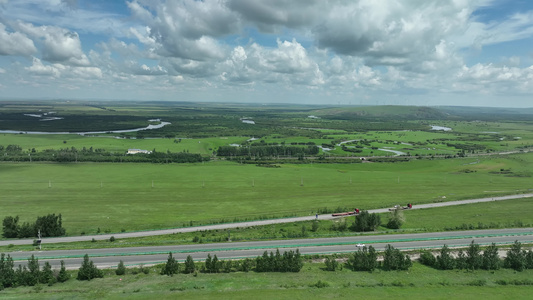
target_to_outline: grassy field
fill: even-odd
[[[20,145],[25,150],[30,150],[34,147],[36,151],[42,151],[46,149],[58,149],[75,147],[80,150],[84,148],[104,149],[110,152],[126,153],[128,149],[136,148],[139,149],[151,150],[155,149],[160,152],[180,152],[187,151],[191,153],[198,153],[204,155],[212,155],[213,150],[222,145],[237,144],[243,143],[248,138],[240,137],[225,137],[194,139],[166,138],[142,139],[118,139],[111,136],[96,137],[67,134],[50,135],[6,134],[0,136],[0,145],[6,146],[10,144]]]
[[[408,203],[416,204],[526,192],[533,187],[529,171],[533,160],[533,153],[501,157],[485,157],[448,160],[423,160],[400,163],[328,164],[281,165],[278,169],[222,162],[212,162],[201,164],[147,164],[77,163],[65,164],[43,163],[1,163],[0,179],[2,215],[19,215],[22,222],[35,220],[36,216],[54,213],[63,215],[63,223],[69,235],[96,233],[97,229],[114,232],[178,227],[216,222],[301,215],[314,215],[319,208],[370,209]],[[501,174],[500,169],[510,169],[509,173]]]
[[[153,267],[149,275],[144,274],[117,276],[108,270],[104,279],[97,279],[87,282],[82,282],[72,279],[62,284],[56,284],[50,287],[42,286],[17,288],[0,291],[0,297],[4,299],[142,299],[222,299],[351,299],[362,296],[366,299],[382,299],[390,296],[396,299],[448,299],[452,298],[493,299],[530,299],[531,286],[499,285],[496,281],[531,280],[533,269],[520,272],[504,269],[495,272],[481,271],[440,271],[415,263],[409,271],[395,271],[355,272],[345,269],[334,272],[323,271],[324,263],[306,263],[300,273],[233,273],[186,275],[180,274],[170,277],[156,274],[157,270]],[[328,286],[321,288],[313,287],[319,280]]]
[[[446,229],[451,229],[455,230],[471,226],[475,228],[481,229],[485,226],[495,228],[504,228],[520,226],[524,226],[528,227],[533,225],[533,198],[524,198],[515,200],[491,202],[430,209],[425,209],[408,211],[404,211],[405,222],[401,229],[421,229],[429,231],[438,231]]]

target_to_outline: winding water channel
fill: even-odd
[[[76,132],[52,132],[34,131],[0,130],[0,133],[17,134],[37,134],[35,135],[44,134],[42,135],[49,134],[66,134],[89,135],[99,134],[112,133],[122,133],[135,132],[139,131],[156,129],[161,128],[172,123],[166,122],[161,121],[160,124],[153,125],[151,124],[145,127],[132,129],[118,130],[98,131]]]

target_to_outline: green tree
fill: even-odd
[[[467,259],[467,257],[465,253],[461,248],[458,252],[457,258],[455,260],[455,268],[462,270],[468,268]]]
[[[318,220],[314,220],[312,223],[311,230],[313,232],[317,232],[319,228],[319,224]]]
[[[215,254],[212,261],[211,265],[212,269],[211,272],[215,273],[219,273],[219,272],[221,268],[221,261],[219,261],[219,260],[216,254]]]
[[[0,290],[2,287],[4,288],[15,286],[16,280],[13,260],[8,253],[7,257],[3,252],[0,256]]]
[[[177,261],[175,259],[172,254],[172,252],[169,252],[169,255],[167,261],[162,270],[161,273],[163,275],[173,276],[173,275],[178,273],[179,271],[179,265]]]
[[[70,277],[70,276],[66,270],[64,261],[62,260],[60,261],[61,265],[59,273],[57,278],[58,282],[63,282],[67,281]]]
[[[337,270],[339,264],[337,260],[332,256],[327,256],[325,260],[326,270],[329,271],[336,271],[336,268]]]
[[[205,271],[207,272],[211,272],[212,268],[212,258],[210,254],[208,253],[205,263],[204,268],[205,266]]]
[[[65,235],[65,230],[62,226],[62,218],[61,214],[57,215],[53,214],[49,214],[49,215],[38,217],[35,223],[35,232],[40,231],[42,237],[53,237]]]
[[[494,244],[496,243],[493,243],[485,249],[483,253],[483,261],[482,265],[483,269],[490,270],[498,270],[500,267],[501,261],[498,254],[498,247]]]
[[[233,264],[231,260],[225,260],[227,261],[222,261],[223,265],[223,269],[225,273],[230,273],[232,269],[233,265]]]
[[[513,245],[512,244],[510,250],[507,251],[507,255],[505,259],[504,260],[504,266],[507,268],[511,268],[517,271],[521,271],[525,269],[526,265],[526,251],[522,250],[522,246],[520,242],[516,241],[515,241]]]
[[[400,229],[400,228],[404,222],[404,216],[402,211],[398,209],[394,209],[394,210],[390,212],[388,221],[386,227],[390,229]]]
[[[395,248],[389,244],[385,248],[383,264],[383,270],[408,270],[412,265],[411,259],[408,255],[404,255],[400,250]]]
[[[56,276],[55,278],[54,273],[51,266],[49,262],[45,262],[43,269],[41,272],[40,277],[40,283],[44,283],[49,285],[50,286],[56,283],[57,281]]]
[[[377,266],[377,254],[373,246],[368,247],[364,246],[352,254],[347,261],[347,266],[354,271],[367,271],[372,272]]]
[[[35,258],[33,254],[32,255],[28,260],[27,266],[28,268],[28,273],[26,273],[24,277],[25,277],[26,285],[31,286],[38,284],[41,277],[39,261]]]
[[[126,272],[126,268],[123,261],[121,260],[120,260],[116,270],[115,269],[115,274],[120,276],[125,274]]]
[[[427,266],[434,267],[435,267],[436,263],[436,259],[432,252],[428,250],[422,250],[420,254],[420,258],[419,259],[420,263],[421,263]]]
[[[89,258],[88,254],[85,254],[82,264],[78,271],[77,280],[91,280],[95,278],[103,278],[103,271],[99,270],[94,264],[92,260],[89,260]]]
[[[440,255],[437,256],[436,261],[436,265],[438,269],[446,270],[450,270],[454,268],[455,266],[455,262],[453,258],[450,253],[450,251],[447,245],[445,245],[441,248]]]
[[[35,224],[32,224],[28,222],[24,222],[21,226],[19,226],[17,238],[22,238],[35,237],[37,236],[37,232],[35,230]]]
[[[8,216],[3,219],[3,233],[2,235],[6,238],[14,238],[18,237],[19,226],[18,225],[19,218],[18,216],[14,217],[10,216]]]
[[[194,261],[191,255],[188,255],[185,262],[185,273],[189,273],[187,274],[194,273],[196,269],[196,267]]]
[[[369,212],[364,210],[360,212],[360,214],[355,217],[355,221],[352,226],[352,230],[358,232],[373,231],[377,229],[381,224],[381,220],[379,215],[374,213],[373,214],[367,213]]]
[[[239,266],[239,270],[243,272],[249,272],[253,267],[253,263],[254,261],[248,258],[245,258],[245,259],[241,261]]]
[[[481,268],[483,262],[483,258],[481,254],[481,250],[479,244],[475,244],[473,240],[466,251],[466,264],[467,268],[471,270],[475,270]]]
[[[529,250],[525,255],[526,264],[525,268],[528,269],[533,269],[533,251],[531,250]]]

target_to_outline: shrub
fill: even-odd
[[[420,263],[425,264],[423,265],[434,267],[436,263],[436,259],[434,255],[428,250],[424,250],[420,252],[420,257],[419,259]]]
[[[383,267],[384,270],[408,270],[412,265],[411,259],[408,255],[404,255],[400,250],[395,248],[389,244],[386,246],[384,254]]]
[[[103,272],[97,268],[94,264],[89,258],[88,254],[85,254],[83,261],[78,273],[77,278],[79,280],[90,280],[96,278],[103,278]]]
[[[315,219],[312,223],[311,230],[313,232],[317,232],[319,228],[319,222],[316,220]]]
[[[65,261],[61,260],[61,267],[57,277],[57,281],[59,282],[63,282],[67,281],[70,277],[71,276],[67,273],[64,262]]]
[[[310,287],[323,288],[329,287],[330,285],[329,283],[324,281],[319,280],[315,283],[310,285]]]
[[[483,253],[482,266],[483,269],[490,270],[496,270],[500,269],[501,261],[498,255],[498,248],[493,242],[492,245],[486,248]]]
[[[177,261],[173,257],[171,252],[169,252],[169,256],[168,257],[167,262],[163,268],[161,272],[162,275],[174,276],[173,275],[178,273],[179,271],[179,265]]]
[[[119,275],[124,275],[126,273],[126,269],[123,261],[121,259],[118,265],[116,271],[115,269],[115,274],[121,276]]]
[[[521,243],[517,241],[515,241],[510,250],[507,251],[507,255],[505,259],[504,258],[504,263],[505,267],[510,268],[511,268],[517,271],[521,271],[525,269],[526,265],[526,251],[522,250],[521,247]]]
[[[325,259],[326,270],[331,271],[336,271],[336,268],[337,270],[339,264],[333,256],[330,256]]]
[[[377,254],[375,250],[372,246],[366,247],[366,246],[353,253],[348,260],[346,264],[350,268],[354,271],[373,271],[377,266]]]
[[[444,245],[436,259],[436,267],[443,270],[450,270],[454,268],[455,266],[455,262],[453,258],[454,257],[451,257],[449,248],[445,245]]]
[[[189,274],[194,272],[196,269],[196,267],[191,255],[188,255],[185,262],[185,273]]]
[[[381,220],[379,215],[373,213],[371,214],[366,211],[362,210],[360,214],[355,217],[355,221],[352,226],[352,230],[357,232],[372,231],[376,230],[381,224]]]
[[[14,217],[8,216],[3,219],[3,233],[2,233],[5,238],[16,238],[18,235],[19,226],[18,225],[19,218],[18,216]]]

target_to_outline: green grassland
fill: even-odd
[[[98,228],[115,232],[188,226],[191,220],[195,225],[215,222],[300,215],[313,215],[320,208],[370,209],[408,203],[414,204],[520,193],[533,188],[531,178],[531,165],[533,161],[533,153],[515,155],[439,160],[417,160],[399,163],[319,164],[285,164],[272,168],[215,161],[197,164],[77,163],[1,163],[0,168],[0,201],[3,215],[20,215],[21,222],[34,220],[36,216],[52,213],[61,213],[68,234],[95,233]]]
[[[445,271],[437,270],[415,263],[409,271],[395,271],[355,272],[345,269],[334,272],[323,271],[324,263],[312,263],[308,261],[300,273],[245,273],[241,272],[231,273],[187,275],[179,274],[172,277],[157,274],[159,267],[152,267],[150,274],[115,276],[112,270],[107,270],[104,278],[81,282],[74,279],[51,286],[24,287],[0,291],[0,296],[4,299],[144,299],[222,299],[352,299],[357,296],[367,299],[381,299],[389,297],[396,299],[448,299],[452,298],[493,299],[530,299],[531,286],[507,285],[500,285],[495,282],[526,281],[530,282],[533,271],[529,270],[521,272],[505,269],[494,272],[484,271]],[[313,287],[319,281],[327,284],[322,288]]]
[[[505,228],[517,226],[533,226],[533,198],[523,198],[514,200],[489,202],[431,209],[412,210],[404,211],[405,222],[402,228],[405,229],[434,231],[438,231],[446,229],[460,229],[464,225],[476,228],[483,229],[484,226],[496,228]]]
[[[10,144],[20,145],[24,150],[30,150],[33,148],[37,151],[42,151],[48,149],[60,149],[73,147],[79,149],[85,148],[104,149],[109,152],[115,152],[126,153],[128,149],[134,148],[139,149],[151,150],[155,149],[161,152],[180,152],[187,151],[191,153],[198,153],[204,155],[212,155],[213,150],[222,145],[239,144],[245,142],[247,138],[243,137],[219,137],[195,139],[184,138],[184,139],[177,138],[131,139],[107,137],[94,137],[68,134],[46,135],[14,134],[5,134],[0,136],[0,145],[6,146]]]

